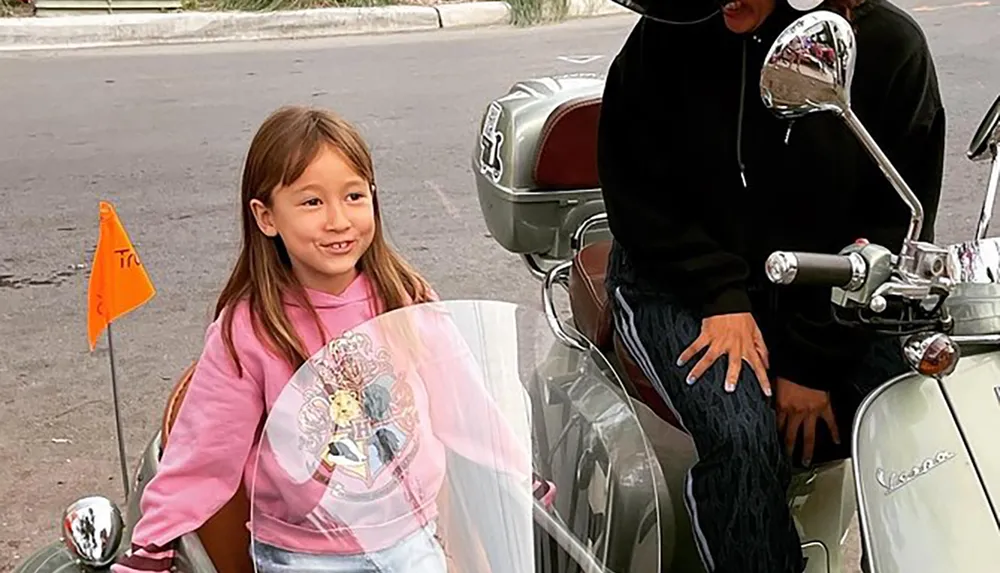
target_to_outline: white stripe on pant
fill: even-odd
[[[642,344],[635,326],[634,315],[630,307],[622,295],[620,289],[615,289],[615,297],[625,316],[620,316],[614,312],[616,328],[624,344],[633,358],[657,391],[680,424],[683,430],[690,434],[679,413],[674,407],[668,393],[653,367],[650,359]],[[692,488],[692,477],[690,469],[685,476],[685,505],[692,523],[696,542],[703,565],[709,573],[715,570],[714,562],[706,539],[699,523],[697,507]],[[695,463],[699,460],[697,449],[695,448]]]

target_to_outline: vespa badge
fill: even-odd
[[[944,450],[937,453],[935,456],[926,458],[920,463],[905,471],[888,473],[881,468],[877,468],[875,474],[876,479],[881,486],[886,490],[887,495],[901,488],[921,476],[950,460],[954,458],[956,454]]]

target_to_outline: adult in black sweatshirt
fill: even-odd
[[[690,473],[687,496],[694,536],[708,571],[752,573],[800,573],[804,561],[785,499],[793,463],[848,457],[850,422],[864,393],[904,369],[897,342],[869,336],[833,323],[829,288],[771,285],[764,276],[764,261],[775,249],[835,253],[860,237],[899,251],[910,219],[908,210],[868,154],[839,118],[824,112],[791,121],[775,117],[761,102],[759,85],[762,62],[774,38],[802,12],[788,5],[789,0],[741,0],[721,6],[708,0],[618,0],[643,15],[611,65],[603,98],[598,158],[604,199],[614,240],[607,282],[618,334],[694,440],[699,460]],[[819,7],[845,15],[855,28],[857,57],[851,96],[856,114],[923,203],[926,218],[921,239],[932,240],[943,169],[945,121],[934,65],[924,34],[908,15],[887,0],[829,0]]]

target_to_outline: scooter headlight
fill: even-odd
[[[945,334],[937,332],[926,332],[913,335],[907,339],[903,346],[903,354],[910,365],[920,374],[935,377],[939,379],[952,373],[955,369],[960,357],[960,348],[950,337]]]

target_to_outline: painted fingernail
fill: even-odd
[[[684,365],[684,361],[683,359],[679,357],[676,362],[676,365],[679,367]]]
[[[696,380],[694,376],[688,376],[686,380],[686,381],[688,385],[692,385],[694,384]]]
[[[730,383],[726,383],[725,388],[726,391],[729,392],[733,392],[735,389],[735,385]]]
[[[765,387],[764,390],[765,395],[769,397],[773,396],[772,395],[772,391],[770,387]]]
[[[811,460],[809,459],[803,459],[802,462],[805,467],[809,467],[811,463]]]

